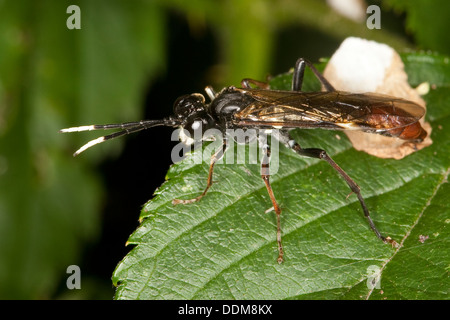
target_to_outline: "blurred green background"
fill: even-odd
[[[72,0],[2,0],[0,4],[0,299],[112,299],[114,292],[110,274],[128,251],[125,245],[128,237],[136,228],[141,207],[163,181],[170,163],[170,151],[175,142],[170,142],[171,128],[158,128],[99,146],[73,159],[72,154],[80,145],[99,135],[88,133],[65,135],[57,133],[61,128],[86,124],[123,122],[149,118],[156,119],[171,115],[173,101],[182,94],[202,91],[207,84],[217,88],[238,83],[244,77],[259,79],[289,70],[298,57],[305,57],[313,61],[330,56],[347,36],[355,36],[387,43],[399,51],[408,49],[436,51],[450,55],[449,23],[450,1],[406,0],[362,1],[363,19],[355,21],[342,16],[323,0],[284,0],[280,1],[246,0],[211,1],[149,0]],[[366,25],[365,7],[376,3],[381,9],[381,29],[369,30]],[[78,265],[81,269],[81,290],[67,290],[68,265]],[[68,5],[77,4],[81,11],[81,29],[68,30],[66,23],[71,14],[66,12]]]

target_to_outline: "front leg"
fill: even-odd
[[[181,199],[176,199],[172,200],[172,204],[174,205],[183,204],[187,204],[199,201],[202,197],[206,195],[207,192],[213,183],[212,176],[213,178],[213,171],[215,163],[221,159],[226,151],[228,147],[228,144],[226,138],[225,140],[224,138],[222,147],[220,148],[211,156],[208,176],[207,183],[206,187],[202,193],[198,196],[196,198],[183,200]]]

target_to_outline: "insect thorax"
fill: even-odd
[[[225,122],[231,121],[232,117],[235,113],[240,111],[245,108],[252,103],[254,99],[235,89],[235,87],[227,87],[222,90],[211,103],[208,108],[213,117],[217,119],[218,122],[225,120]]]

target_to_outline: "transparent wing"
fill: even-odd
[[[255,98],[255,102],[244,109],[235,114],[236,124],[246,124],[308,128],[329,128],[374,131],[389,130],[408,126],[418,121],[425,113],[424,108],[414,102],[385,95],[371,93],[357,94],[337,91],[329,92],[303,92],[249,89],[238,89]]]

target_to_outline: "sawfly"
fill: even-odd
[[[397,246],[396,242],[388,236],[383,236],[372,221],[359,187],[350,177],[324,150],[316,148],[303,148],[290,135],[289,131],[294,128],[309,129],[354,130],[394,137],[408,141],[414,144],[423,141],[427,134],[418,121],[425,115],[425,109],[414,102],[390,96],[373,93],[351,93],[336,90],[309,61],[299,58],[294,67],[291,90],[270,90],[268,83],[243,78],[240,88],[233,86],[226,87],[217,93],[209,86],[205,90],[211,101],[206,104],[204,95],[197,93],[182,96],[175,101],[173,108],[174,115],[160,120],[145,120],[118,124],[92,125],[63,129],[59,132],[73,132],[110,129],[118,129],[119,131],[90,141],[73,154],[77,155],[95,145],[121,136],[157,126],[180,127],[191,133],[199,128],[204,132],[209,129],[216,129],[223,133],[223,144],[212,154],[205,190],[195,198],[186,200],[174,199],[173,204],[187,204],[198,201],[206,195],[213,182],[213,169],[216,162],[221,159],[229,146],[227,130],[238,129],[254,129],[267,130],[274,129],[271,136],[300,156],[323,159],[345,180],[352,192],[356,194],[368,223],[376,236],[384,242]],[[280,222],[281,211],[271,187],[269,169],[270,148],[264,140],[262,148],[264,160],[261,165],[261,177],[266,187],[276,215],[277,233],[278,263],[282,263],[284,255]],[[305,67],[310,68],[326,90],[319,92],[301,92]],[[184,142],[193,143],[195,139],[179,136]],[[206,138],[201,134],[202,140]]]

